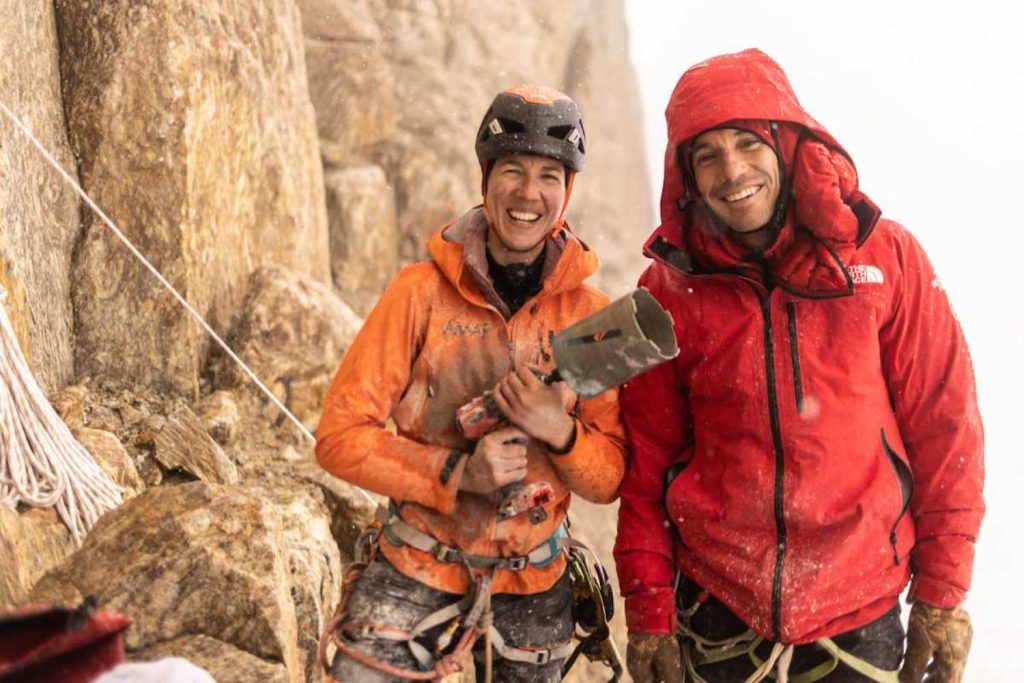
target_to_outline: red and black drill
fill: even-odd
[[[551,341],[557,369],[539,379],[548,384],[563,380],[579,396],[589,398],[615,387],[677,355],[678,351],[672,318],[645,288],[638,288],[597,312],[557,334]],[[547,518],[543,506],[554,498],[554,491],[548,482],[516,483],[503,486],[498,512],[500,519],[527,513],[534,524]],[[474,442],[509,423],[495,401],[492,391],[488,391],[457,409],[455,416],[459,431],[469,440]]]

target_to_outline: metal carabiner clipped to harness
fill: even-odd
[[[575,546],[568,550],[567,558],[572,586],[573,599],[572,612],[576,630],[575,635],[580,641],[563,666],[562,675],[564,679],[581,653],[591,662],[601,662],[613,670],[609,683],[619,681],[624,671],[623,661],[611,635],[609,623],[614,613],[613,593],[607,572],[591,550]],[[588,554],[592,559],[592,563],[588,563]]]

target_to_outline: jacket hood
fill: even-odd
[[[442,273],[467,300],[483,305],[492,304],[505,312],[487,276],[486,241],[488,225],[481,206],[477,206],[459,218],[438,229],[428,241],[428,251]],[[598,257],[585,243],[574,234],[570,226],[564,220],[559,222],[546,240],[542,293],[553,294],[576,288],[599,267]]]
[[[661,204],[661,224],[645,245],[645,252],[691,274],[736,273],[775,283],[801,295],[834,296],[852,292],[852,281],[845,267],[851,255],[867,238],[881,214],[878,208],[858,187],[857,172],[849,154],[828,131],[802,108],[784,72],[776,62],[759,50],[753,49],[713,58],[689,68],[676,85],[667,108],[668,139]],[[775,151],[780,163],[782,221],[776,241],[762,254],[755,254],[718,227],[698,194],[689,166],[688,146],[701,132],[722,127],[748,128],[759,134]]]

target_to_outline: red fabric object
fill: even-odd
[[[851,291],[852,285],[834,261],[843,261],[869,235],[881,212],[858,187],[856,171],[848,153],[822,125],[802,109],[782,68],[762,52],[754,49],[710,59],[691,68],[678,81],[666,111],[668,138],[661,206],[662,227],[672,226],[683,234],[693,258],[706,269],[751,271],[751,252],[717,228],[701,202],[689,166],[687,147],[697,135],[709,129],[727,127],[751,129],[777,150],[791,197],[782,232],[772,249],[765,252],[779,285],[807,295],[829,295],[837,291]],[[680,149],[686,163],[679,168]]]
[[[621,405],[633,453],[623,482],[615,553],[630,632],[667,633],[674,628],[672,589],[675,569],[698,582],[764,637],[802,644],[862,626],[889,610],[912,577],[911,597],[940,608],[962,602],[970,585],[975,541],[983,514],[983,430],[977,406],[972,366],[963,334],[923,249],[901,225],[877,218],[877,208],[859,193],[853,164],[832,137],[800,109],[780,69],[761,52],[749,51],[708,61],[684,74],[668,108],[670,138],[662,224],[647,243],[647,255],[656,259],[639,280],[673,316],[681,354],[677,358],[633,380],[622,389]],[[778,121],[774,146],[789,163],[793,193],[783,229],[760,263],[725,234],[710,231],[697,201],[682,204],[684,175],[675,166],[676,147],[703,130],[753,117]]]
[[[852,163],[841,149],[830,149],[812,137],[808,131],[791,122],[775,122],[774,132],[769,121],[737,119],[728,121],[728,126],[750,130],[775,149],[785,173],[789,195],[788,210],[775,243],[764,254],[772,268],[777,283],[793,291],[814,295],[830,295],[835,292],[850,291],[852,287],[841,266],[872,229],[879,214],[877,208],[857,187],[857,175]],[[760,277],[760,265],[751,261],[752,253],[720,227],[699,201],[689,203],[687,209],[672,215],[672,225],[686,237],[688,250],[704,268],[714,270],[749,270],[751,277]],[[696,194],[694,179],[689,172],[688,140],[682,144],[685,169],[666,168],[666,174],[682,175],[690,198]],[[854,212],[853,205],[864,206],[863,220]]]
[[[124,647],[124,631],[133,623],[130,619],[121,615],[55,606],[29,606],[0,616],[0,683],[23,683],[42,681],[59,681],[63,683],[88,683],[125,660]]]

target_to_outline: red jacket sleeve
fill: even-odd
[[[983,429],[978,409],[972,365],[964,336],[947,298],[923,250],[910,234],[900,229],[894,235],[900,269],[894,273],[895,296],[891,317],[880,333],[881,354],[888,387],[914,479],[911,509],[916,525],[916,543],[911,556],[913,576],[909,598],[945,609],[962,603],[970,584],[976,539],[984,511],[983,488]]]
[[[625,600],[627,627],[633,633],[671,634],[676,631],[674,588],[675,569],[674,554],[675,526],[668,518],[664,500],[666,471],[674,464],[687,461],[691,453],[687,405],[675,361],[669,361],[623,385],[620,398],[631,454],[620,492],[621,502],[617,535],[614,553],[621,590]],[[658,295],[649,271],[640,281],[641,286],[648,286],[657,299]]]

